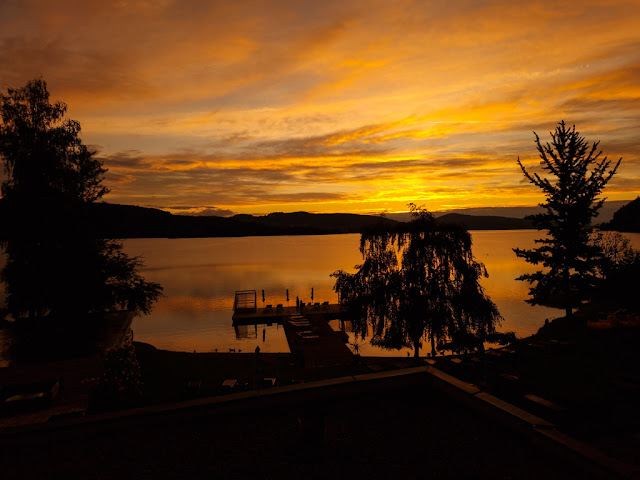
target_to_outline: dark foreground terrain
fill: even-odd
[[[54,424],[43,430],[0,436],[0,461],[3,479],[24,478],[379,478],[449,478],[544,479],[591,478],[571,464],[533,443],[531,438],[467,407],[462,406],[429,382],[423,374],[359,385],[333,386],[173,411],[161,411],[121,418],[116,412],[103,421],[56,428]]]
[[[623,316],[598,320],[577,316],[575,320],[556,319],[534,336],[486,354],[435,358],[418,362],[424,370],[429,363],[472,386],[553,423],[556,429],[536,423],[524,429],[518,419],[478,402],[475,394],[457,392],[434,374],[403,373],[416,364],[409,358],[360,358],[352,364],[304,369],[291,354],[190,353],[162,351],[138,342],[135,346],[143,377],[143,397],[136,409],[100,413],[87,407],[90,387],[81,380],[96,374],[100,361],[92,359],[1,369],[0,384],[22,381],[30,374],[46,378],[64,377],[64,388],[49,408],[0,418],[0,478],[200,478],[330,478],[617,478],[614,473],[600,477],[603,463],[593,463],[593,451],[578,455],[548,441],[541,432],[558,432],[591,447],[607,456],[604,464],[619,463],[607,472],[625,472],[623,478],[640,478],[638,451],[638,375],[640,328]],[[230,394],[222,389],[223,380],[233,378],[239,382]],[[281,388],[265,388],[263,378],[276,377]],[[365,375],[366,381],[340,381]]]

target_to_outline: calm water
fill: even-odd
[[[311,301],[311,288],[315,289],[313,302],[337,302],[330,273],[340,269],[352,272],[361,259],[358,234],[349,235],[183,239],[132,239],[123,241],[127,254],[144,256],[143,276],[148,280],[163,284],[165,296],[155,305],[152,315],[134,318],[133,328],[136,340],[150,343],[161,349],[201,352],[239,350],[252,353],[258,344],[263,352],[289,352],[282,327],[275,324],[233,328],[231,319],[235,290],[257,290],[258,305],[262,307],[261,289],[265,292],[265,304],[295,305],[296,297],[305,302]],[[543,307],[533,307],[525,303],[528,287],[526,283],[515,281],[515,277],[534,269],[510,250],[514,247],[531,248],[539,234],[536,230],[514,231],[472,231],[475,257],[485,264],[490,276],[484,282],[486,292],[497,305],[505,320],[500,330],[514,331],[520,337],[535,333],[545,320],[562,314],[560,310]],[[382,350],[359,340],[360,353],[364,355],[406,355],[407,350]],[[640,248],[640,234],[629,234],[635,248]],[[289,289],[289,303],[285,297]]]
[[[244,351],[253,351],[258,344],[264,352],[288,352],[288,346],[281,326],[248,326],[233,330],[231,319],[235,291],[247,289],[258,291],[258,305],[262,306],[261,289],[265,292],[265,304],[287,304],[285,289],[289,289],[289,305],[295,305],[296,297],[305,302],[311,301],[311,288],[314,288],[314,302],[337,302],[337,294],[332,290],[333,280],[329,275],[336,270],[355,271],[354,266],[361,263],[358,234],[349,235],[186,239],[135,239],[125,241],[125,250],[131,255],[143,255],[145,262],[144,274],[147,279],[161,283],[165,289],[165,297],[159,301],[151,315],[135,318],[133,326],[136,339],[164,349],[187,351],[227,351],[231,348]],[[511,251],[513,247],[530,248],[539,234],[536,230],[514,231],[472,231],[475,257],[485,264],[490,276],[484,282],[485,289],[505,318],[501,330],[515,331],[518,337],[534,334],[545,320],[560,315],[562,311],[545,307],[532,307],[526,303],[528,285],[514,278],[534,269]],[[405,351],[377,349],[366,342],[359,346],[362,355],[405,355]],[[640,249],[640,234],[630,234],[634,246]]]

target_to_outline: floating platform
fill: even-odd
[[[351,364],[354,360],[354,355],[346,344],[348,340],[347,334],[343,331],[333,331],[327,320],[336,319],[344,319],[349,311],[339,304],[332,304],[328,302],[309,304],[304,304],[300,306],[266,305],[259,309],[256,304],[256,292],[252,290],[236,292],[233,317],[233,326],[282,323],[291,353],[306,367],[319,367]]]
[[[325,317],[325,319],[332,319],[341,318],[348,313],[346,309],[338,304],[331,304],[326,303],[322,304],[306,305],[301,309],[295,306],[275,306],[260,308],[235,310],[232,317],[233,325],[243,325],[269,323],[283,323],[284,318],[297,315],[306,315],[319,314]]]

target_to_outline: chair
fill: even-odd
[[[235,388],[237,383],[237,379],[225,379],[222,384],[220,390],[224,393],[232,392]]]
[[[272,377],[265,377],[262,382],[262,387],[264,388],[268,388],[276,386],[277,379]]]
[[[187,392],[191,394],[195,394],[199,392],[201,390],[202,384],[203,383],[202,379],[198,379],[196,380],[189,380],[187,383]]]

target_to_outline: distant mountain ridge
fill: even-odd
[[[275,213],[264,216],[238,215],[232,217],[175,215],[159,209],[128,205],[97,203],[54,210],[48,206],[43,206],[42,210],[34,213],[37,218],[27,219],[20,217],[19,209],[12,209],[4,199],[0,199],[0,240],[6,239],[11,235],[29,234],[24,228],[25,224],[48,231],[55,232],[59,224],[56,220],[63,217],[70,218],[85,225],[88,231],[100,237],[111,238],[177,238],[294,235],[319,235],[326,234],[359,233],[374,226],[385,225],[391,227],[398,222],[378,216],[350,214],[313,214],[304,212],[286,213]]]
[[[299,211],[300,212],[285,213],[279,212],[273,213],[263,216],[256,216],[244,214],[236,215],[229,218],[236,221],[276,228],[302,230],[310,232],[317,231],[320,233],[326,232],[335,233],[359,233],[363,230],[377,226],[383,225],[391,226],[396,224],[397,222],[393,220],[378,216],[340,213],[322,214],[316,214]]]
[[[448,214],[461,214],[471,216],[498,216],[502,217],[523,219],[527,215],[542,213],[543,209],[538,206],[532,206],[528,207],[482,207],[455,209],[433,212],[434,216],[438,218]],[[618,200],[614,201],[606,201],[600,210],[596,220],[598,223],[611,221],[615,212],[625,205],[631,202],[631,200]],[[386,217],[398,221],[405,222],[411,220],[411,213],[386,214]]]
[[[410,221],[410,214],[381,216],[338,213],[328,214],[315,214],[306,212],[276,213],[260,216],[242,214],[231,217],[175,215],[159,209],[138,206],[102,203],[94,203],[65,213],[45,208],[31,220],[32,224],[43,224],[54,231],[56,227],[56,215],[71,215],[73,219],[86,225],[88,230],[99,236],[107,238],[179,238],[288,235],[310,235],[360,233],[370,228],[382,226],[392,228],[399,221]],[[524,219],[498,215],[473,215],[450,212],[435,214],[441,223],[460,224],[470,230],[489,230],[532,229],[532,223]],[[18,217],[4,199],[0,199],[0,240],[8,238],[10,232],[22,231],[26,220]],[[500,207],[493,209],[470,209],[466,210],[499,212],[506,210]],[[633,219],[627,222],[629,232],[637,225]],[[609,202],[609,206],[619,204],[628,204],[629,201]],[[622,212],[636,212],[635,204]],[[506,207],[511,209],[524,207]]]
[[[464,226],[467,230],[506,230],[529,229],[535,228],[531,221],[520,218],[515,218],[499,216],[483,216],[465,215],[457,213],[448,213],[437,218],[438,222],[446,224],[456,224]]]

